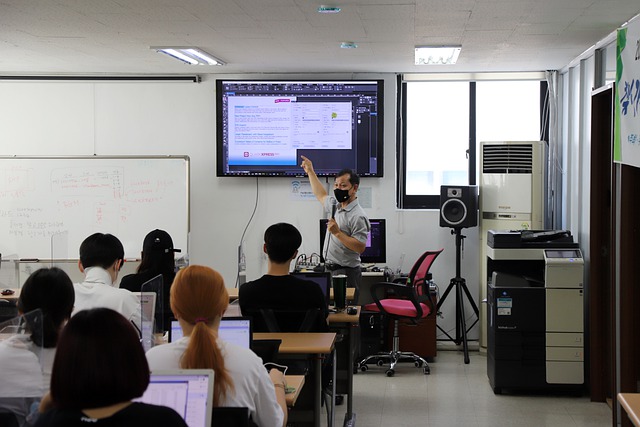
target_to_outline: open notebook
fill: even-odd
[[[190,370],[176,370],[156,371],[152,372],[149,385],[143,396],[134,401],[170,407],[180,414],[189,427],[211,427],[214,377],[213,370],[188,369]]]

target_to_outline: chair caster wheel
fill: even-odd
[[[366,372],[368,370],[368,366],[367,365],[364,365],[360,366],[360,369],[362,372]]]
[[[414,366],[418,368],[422,366],[422,362],[420,361],[415,361],[414,364]]]
[[[395,373],[396,372],[392,369],[389,369],[385,372],[387,377],[393,377]]]
[[[377,366],[378,366],[380,367],[384,365],[384,361],[380,359],[379,358],[376,362]]]
[[[426,375],[430,374],[430,368],[428,367],[424,367],[423,370],[424,374]]]

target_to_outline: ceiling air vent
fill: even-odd
[[[531,174],[533,166],[533,148],[531,144],[498,144],[494,145],[486,144],[483,147],[483,163],[482,167],[483,173],[496,173],[519,174]]]

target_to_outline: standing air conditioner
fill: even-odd
[[[480,301],[485,301],[487,297],[487,271],[486,240],[488,230],[517,230],[528,229],[539,230],[544,229],[545,223],[544,219],[546,194],[546,145],[544,141],[492,141],[481,142],[480,159],[480,194],[479,198],[480,220],[480,268],[481,274]],[[480,313],[481,332],[480,337],[480,346],[486,348],[487,344],[486,316],[487,316],[486,304],[481,304]]]

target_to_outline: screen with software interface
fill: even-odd
[[[359,81],[355,80],[335,81],[331,80],[313,81],[307,79],[282,81],[252,80],[216,80],[217,121],[217,176],[301,176],[305,173],[300,166],[301,154],[312,159],[317,176],[333,176],[344,167],[352,168],[362,177],[383,177],[383,80]]]
[[[252,339],[251,321],[249,318],[223,317],[221,320],[218,332],[220,338],[226,342],[230,342],[245,348],[250,348]],[[177,320],[173,320],[171,324],[171,330],[170,341],[174,342],[182,338],[183,334],[182,330]]]
[[[209,383],[213,380],[213,376],[192,373],[186,374],[157,374],[151,373],[150,383],[142,397],[133,400],[151,404],[170,407],[180,414],[189,427],[210,427],[207,423],[210,417],[207,412],[212,410],[208,401],[213,398],[209,395],[211,388]]]

